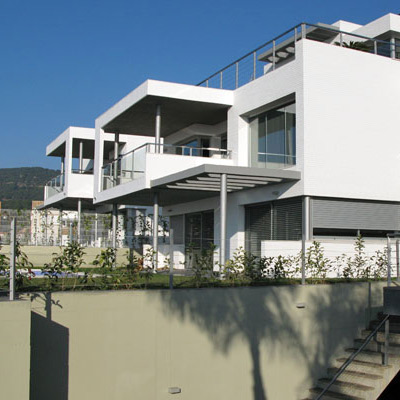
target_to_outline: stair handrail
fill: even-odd
[[[320,400],[335,382],[339,377],[352,362],[355,358],[367,345],[389,318],[389,314],[387,314],[374,330],[374,331],[369,334],[365,341],[342,365],[326,387],[323,390],[316,398],[315,400]],[[385,353],[387,350],[387,346],[385,346]],[[385,358],[387,359],[387,354]]]

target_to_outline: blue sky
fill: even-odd
[[[95,118],[147,78],[192,84],[197,83],[212,73],[261,44],[300,22],[332,22],[341,19],[363,24],[389,12],[400,13],[399,3],[394,1],[367,2],[363,1],[275,1],[233,0],[225,1],[155,0],[151,1],[53,0],[0,0],[0,7],[0,117],[1,123],[0,168],[27,166],[59,167],[59,160],[45,157],[45,146],[70,125],[93,127]]]

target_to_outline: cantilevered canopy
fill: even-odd
[[[76,211],[78,206],[78,198],[66,197],[51,203],[46,206],[44,204],[38,207],[38,209],[49,209],[53,208],[57,209],[68,210]],[[95,206],[93,204],[93,200],[91,199],[85,199],[81,198],[81,204],[82,210],[95,210]]]
[[[200,166],[192,168],[158,179],[151,180],[151,189],[147,189],[124,196],[119,202],[126,204],[135,204],[152,205],[154,191],[159,193],[159,202],[160,206],[164,206],[215,197],[219,195],[221,174],[227,174],[227,191],[228,193],[282,183],[295,182],[301,179],[301,175],[300,171],[255,168],[231,166],[221,166],[204,164]]]
[[[161,126],[161,136],[164,137],[176,131],[196,123],[214,125],[227,119],[227,110],[233,103],[233,95],[231,91],[165,82],[153,81],[147,81],[98,118],[97,123],[106,133],[136,134],[146,136],[155,136],[155,115],[157,106],[161,106],[162,121]]]
[[[329,41],[333,39],[338,35],[339,31],[337,33],[338,28],[326,24],[318,23],[319,27],[314,26],[307,28],[305,33],[307,39],[313,40],[321,42]],[[295,40],[294,36],[280,43],[275,46],[275,62],[277,64],[293,56],[295,51]],[[270,49],[263,53],[258,56],[259,61],[270,62],[272,63],[274,60],[274,54],[273,56],[274,49],[270,47]]]

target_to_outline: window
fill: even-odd
[[[268,168],[279,168],[296,164],[296,127],[295,120],[296,112],[294,103],[288,105],[270,110],[251,118],[250,123],[250,164],[253,167]]]

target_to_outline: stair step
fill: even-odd
[[[392,367],[390,366],[385,366],[379,363],[372,362],[368,361],[357,360],[353,360],[351,364],[347,367],[347,370],[357,371],[361,371],[367,373],[379,374],[384,373],[384,371]],[[344,358],[338,358],[336,361],[338,367],[339,367],[348,359],[343,357]]]
[[[361,384],[360,383],[350,382],[343,380],[339,377],[330,388],[334,392],[336,392],[347,395],[358,396],[362,398],[369,394],[370,392],[374,390],[374,387]],[[318,380],[318,385],[322,388],[326,387],[326,385],[330,383],[331,380],[328,378],[323,378]]]
[[[375,380],[376,381],[383,379],[383,375],[373,374],[359,371],[349,370],[346,369],[340,376],[341,381],[342,380],[346,380],[345,378],[353,379],[356,378],[358,383],[362,383],[362,381],[366,380],[367,382],[371,380],[373,384]],[[328,372],[331,377],[333,377],[339,370],[339,368],[328,368]]]
[[[400,322],[394,322],[390,321],[389,326],[389,331],[395,333],[400,333]],[[370,323],[370,329],[374,330],[378,325],[381,322],[375,320]],[[380,331],[383,331],[384,329],[384,324],[380,329]]]
[[[400,344],[400,333],[395,333],[391,332],[390,334],[389,332],[389,339],[390,343],[399,344]],[[385,335],[383,331],[379,331],[376,336],[376,340],[382,342],[384,342]],[[361,333],[361,337],[364,339],[372,333],[372,330],[363,330]]]
[[[364,400],[363,398],[354,396],[352,395],[348,395],[330,390],[324,394],[323,399],[326,400]],[[314,399],[324,390],[318,387],[316,388],[309,389],[312,399]]]
[[[384,350],[385,345],[383,341],[376,341],[372,339],[365,347],[366,350],[376,351],[381,352],[385,351]],[[389,353],[393,354],[400,355],[400,344],[394,343],[389,341]],[[365,340],[363,339],[355,339],[354,342],[356,348],[360,347],[364,344]]]
[[[361,350],[363,351],[359,352],[356,358],[358,360],[372,362],[378,363],[382,363],[383,359],[383,352],[374,351],[368,350]],[[394,354],[389,352],[389,359],[394,359],[398,362],[400,359],[400,355]],[[358,349],[353,348],[349,348],[344,351],[351,354],[353,353]]]

